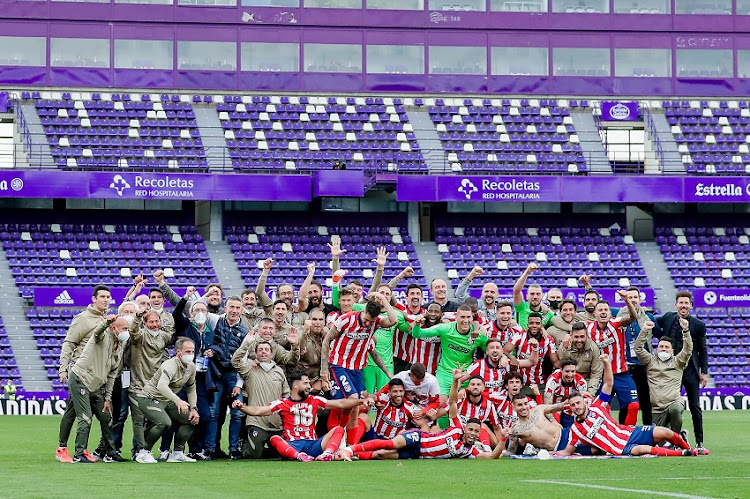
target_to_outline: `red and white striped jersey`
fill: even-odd
[[[562,372],[559,368],[551,374],[547,380],[545,388],[545,394],[550,394],[552,397],[552,404],[557,404],[563,402],[572,392],[576,391],[584,394],[588,388],[587,383],[584,377],[577,373],[575,373],[574,381],[569,385],[563,383],[562,378]],[[571,410],[564,410],[566,414],[572,415]]]
[[[419,362],[425,365],[427,373],[435,374],[440,359],[441,349],[441,340],[439,336],[431,337],[418,339],[412,337],[410,360],[411,363]]]
[[[514,335],[522,333],[523,331],[522,329],[515,327],[509,327],[505,330],[501,330],[498,328],[497,321],[492,321],[492,327],[490,331],[489,338],[496,338],[500,340],[503,346],[512,339]]]
[[[330,326],[331,325],[335,322],[335,320],[339,318],[342,314],[343,313],[339,310],[334,310],[329,313],[326,318],[326,325]]]
[[[305,400],[299,401],[295,401],[290,398],[283,399],[279,399],[270,403],[269,406],[273,414],[280,414],[282,421],[284,435],[284,439],[289,441],[300,440],[315,440],[318,438],[315,430],[316,416],[319,409],[325,408],[327,401],[323,397],[309,395]]]
[[[463,428],[458,418],[451,419],[451,425],[441,433],[437,434],[422,432],[420,446],[420,458],[425,459],[473,458],[475,458],[481,453],[475,446],[467,447],[462,440],[463,432]]]
[[[587,417],[582,421],[577,419],[571,430],[571,436],[570,445],[574,446],[579,443],[584,443],[598,448],[610,454],[621,455],[632,433],[632,427],[618,424],[612,417],[608,405],[597,398],[589,405]]]
[[[409,335],[408,333],[402,332],[396,328],[394,335],[394,357],[399,358],[405,361],[412,363],[412,353],[414,338]],[[417,315],[423,315],[426,313],[426,309],[422,307],[417,314],[412,314],[407,307],[399,303],[397,307],[404,315],[405,319],[410,326]]]
[[[414,418],[412,414],[419,409],[414,404],[404,399],[402,405],[397,407],[391,404],[390,397],[387,393],[379,393],[375,395],[377,411],[377,416],[373,426],[375,433],[387,439],[393,438],[407,428]]]
[[[537,364],[527,368],[521,368],[520,371],[523,375],[526,384],[541,384],[544,382],[542,370],[543,358],[550,353],[556,353],[556,347],[554,339],[550,336],[543,336],[539,342],[538,351],[538,360]],[[515,335],[510,342],[514,344],[516,348],[516,357],[519,359],[528,359],[531,355],[532,351],[528,343],[530,336],[526,330]]]
[[[604,330],[600,329],[597,321],[587,322],[587,334],[599,347],[601,353],[609,355],[611,359],[613,374],[627,372],[626,354],[625,349],[628,348],[620,318],[612,318],[609,322]]]
[[[375,348],[374,333],[379,327],[381,317],[377,317],[369,327],[364,328],[361,323],[361,312],[354,311],[343,315],[334,321],[334,326],[341,334],[331,342],[329,364],[352,370],[362,370],[366,365],[367,354]]]
[[[458,417],[464,427],[469,418],[476,418],[483,422],[488,422],[494,425],[499,424],[500,421],[493,403],[489,398],[483,395],[478,403],[472,402],[468,396],[462,399],[457,402]]]
[[[503,385],[504,380],[507,373],[507,369],[503,367],[494,367],[486,357],[473,362],[467,370],[466,374],[471,376],[478,375],[484,380],[485,388],[485,395],[492,398],[502,398],[505,396],[500,394],[505,391]]]
[[[511,399],[506,396],[504,399],[495,401],[496,412],[498,417],[500,426],[505,429],[507,429],[517,422],[518,418],[517,414],[513,406]],[[529,403],[530,407],[534,407],[537,405],[535,400],[529,397]]]

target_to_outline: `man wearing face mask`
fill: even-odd
[[[259,320],[263,318],[264,314],[262,308],[257,307],[257,296],[254,289],[246,289],[241,295],[243,309],[241,317],[241,320],[248,330],[255,328]]]
[[[547,301],[550,310],[554,315],[558,315],[560,312],[560,308],[563,300],[563,296],[562,291],[558,288],[551,288],[547,293]]]
[[[654,420],[654,424],[669,428],[678,433],[687,441],[687,433],[682,431],[682,414],[684,406],[681,396],[681,391],[683,372],[688,364],[692,355],[693,346],[687,319],[680,318],[679,322],[682,329],[683,348],[675,357],[673,341],[667,337],[662,337],[659,342],[656,354],[651,354],[643,346],[651,342],[652,334],[655,323],[649,320],[644,323],[637,338],[635,346],[636,355],[646,370]]]
[[[151,449],[167,428],[173,425],[177,426],[174,438],[174,451],[170,453],[167,463],[190,462],[197,461],[184,454],[184,447],[194,427],[199,421],[199,415],[196,408],[197,398],[195,382],[196,368],[193,363],[195,346],[191,340],[181,337],[175,342],[175,356],[163,363],[151,379],[147,381],[137,399],[140,409],[151,424],[145,434],[145,448],[138,454],[148,457],[137,459],[139,463],[152,464],[157,462],[151,453]],[[176,396],[184,387],[187,391],[187,402]]]
[[[285,373],[283,368],[275,363],[273,357],[273,345],[266,340],[257,341],[251,332],[232,358],[232,364],[237,370],[240,377],[244,380],[245,392],[248,398],[248,404],[254,406],[264,406],[275,400],[288,397],[290,392]],[[247,439],[242,444],[242,454],[245,459],[259,459],[263,456],[265,447],[274,435],[281,436],[282,430],[281,418],[277,415],[272,415],[267,417],[247,416],[246,421]],[[255,360],[246,359],[252,344]],[[289,341],[297,342],[296,333],[292,333]]]
[[[208,309],[206,303],[200,300],[192,302],[189,308],[189,319],[184,315],[188,300],[196,290],[191,286],[186,291],[185,297],[180,300],[173,311],[173,315],[178,336],[189,338],[194,343],[195,349],[197,409],[200,418],[189,440],[189,444],[192,458],[202,461],[213,459],[211,452],[215,445],[215,438],[208,436],[208,426],[211,419],[211,413],[214,400],[214,392],[209,390],[209,386],[214,385],[212,370],[205,352],[214,342],[214,331],[207,325],[208,319]]]
[[[127,342],[124,346],[122,369],[121,375],[116,378],[113,393],[112,402],[113,414],[116,420],[113,425],[113,436],[116,448],[119,454],[122,447],[122,436],[124,428],[129,412],[128,388],[130,383],[130,342]],[[138,305],[133,301],[125,300],[118,308],[117,313],[127,321],[129,328],[132,323],[138,310]],[[99,450],[103,449],[103,442],[101,442],[94,454],[99,454]],[[135,445],[132,450],[135,451]]]
[[[126,319],[112,315],[97,326],[78,359],[70,369],[70,404],[74,407],[77,420],[76,445],[73,463],[90,463],[94,462],[84,455],[88,442],[92,419],[96,417],[100,423],[106,456],[104,462],[125,462],[115,451],[110,424],[112,417],[111,400],[115,377],[119,374],[122,358],[123,346],[129,337]]]
[[[682,350],[684,328],[679,319],[684,319],[688,321],[688,326],[693,344],[693,350],[691,358],[683,373],[682,383],[685,388],[692,419],[696,445],[696,449],[703,449],[703,421],[699,398],[701,387],[705,388],[708,380],[708,359],[706,347],[706,327],[704,322],[690,315],[693,304],[693,294],[688,291],[679,291],[676,295],[676,305],[677,312],[669,312],[656,319],[662,330],[662,336],[667,336],[673,341],[675,350]]]
[[[136,397],[142,390],[146,382],[152,378],[163,361],[163,353],[173,336],[162,328],[162,322],[160,314],[153,309],[143,314],[137,314],[130,328],[131,344],[131,380],[129,392],[129,397],[132,404],[132,413],[133,435],[136,441],[136,461],[141,462],[148,461],[154,457],[141,452],[146,446],[144,431],[144,416],[141,411]]]
[[[93,288],[92,302],[85,310],[74,317],[69,328],[61,348],[59,374],[61,383],[68,383],[69,370],[81,355],[89,339],[97,328],[105,321],[105,316],[111,300],[110,289],[106,286],[100,285]],[[60,423],[59,442],[56,452],[56,458],[62,462],[72,462],[73,458],[67,449],[67,445],[76,415],[72,403],[68,403]],[[87,450],[84,450],[88,458],[93,461]]]

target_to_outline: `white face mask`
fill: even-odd
[[[274,362],[260,362],[259,364],[262,369],[266,372],[270,371],[274,366],[275,365]]]
[[[132,324],[134,321],[134,316],[130,315],[125,315],[127,316],[122,316],[126,321],[128,323],[128,327],[132,326]]]
[[[160,334],[160,330],[149,330],[152,336],[156,337]]]
[[[126,342],[130,338],[130,334],[129,331],[126,330],[119,333],[118,333],[117,337],[120,342]]]
[[[673,355],[668,352],[664,351],[659,351],[657,354],[657,356],[660,360],[665,362],[669,360],[672,356]]]
[[[207,317],[205,313],[203,312],[197,312],[193,318],[193,319],[196,324],[202,325],[206,323]]]
[[[191,355],[183,355],[182,357],[182,361],[186,366],[194,361],[194,355],[190,354]]]

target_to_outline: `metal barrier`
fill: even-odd
[[[662,146],[658,131],[652,115],[648,107],[639,102],[639,108],[645,117],[644,121],[646,126],[646,130],[651,138],[653,147],[657,157],[660,171],[664,171],[664,155]]]

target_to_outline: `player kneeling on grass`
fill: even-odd
[[[443,432],[434,434],[415,429],[404,432],[389,440],[375,440],[351,446],[341,450],[341,454],[348,457],[353,455],[361,459],[437,459],[460,458],[495,459],[500,457],[505,446],[503,442],[499,442],[493,452],[481,452],[475,445],[478,441],[483,424],[476,418],[470,418],[462,427],[458,414],[457,402],[460,379],[465,374],[461,367],[454,370],[449,399],[449,414],[451,425]]]
[[[628,426],[618,424],[611,416],[609,405],[611,397],[612,385],[605,382],[598,397],[588,405],[582,393],[575,392],[569,396],[568,403],[577,420],[571,429],[571,438],[566,448],[558,453],[563,456],[573,454],[577,444],[583,443],[598,448],[611,455],[620,456],[630,455],[637,456],[643,455],[674,456],[708,455],[708,449],[691,449],[681,436],[668,428],[657,426]],[[677,449],[670,449],[655,446],[655,444],[667,441],[674,445]],[[606,367],[609,362],[608,356],[602,356]],[[605,367],[605,373],[612,368]]]
[[[199,417],[196,406],[197,396],[195,381],[196,375],[196,367],[193,362],[194,358],[195,344],[189,338],[179,337],[175,344],[175,355],[160,366],[156,373],[145,385],[140,394],[135,397],[146,421],[145,446],[136,456],[136,461],[143,464],[152,464],[157,462],[151,452],[154,445],[164,432],[173,425],[177,426],[174,438],[174,452],[170,453],[167,462],[195,462],[196,460],[187,456],[184,452],[185,445],[199,421]],[[176,396],[184,387],[187,391],[187,402]]]
[[[363,400],[353,398],[337,400],[327,400],[321,397],[311,395],[311,384],[308,375],[296,372],[289,375],[291,393],[290,397],[272,402],[266,406],[247,406],[238,400],[233,402],[233,407],[251,416],[265,417],[274,414],[280,414],[282,421],[284,438],[274,435],[269,442],[283,458],[305,462],[314,461],[332,461],[336,452],[339,448],[345,433],[344,427],[338,425],[322,437],[318,438],[315,430],[317,413],[321,408],[329,409],[350,410],[359,405],[364,404]]]
[[[377,415],[373,425],[368,413],[360,413],[358,424],[361,428],[362,436],[361,441],[390,439],[408,429],[411,425],[418,426],[422,431],[429,432],[430,429],[425,417],[414,415],[419,413],[419,408],[405,399],[404,382],[398,378],[393,378],[380,392],[365,399],[368,406],[374,404],[377,410]]]

